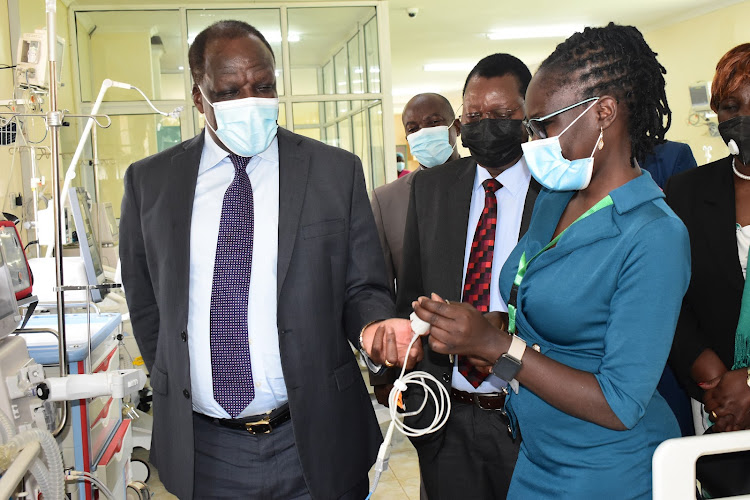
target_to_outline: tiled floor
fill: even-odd
[[[408,439],[396,431],[393,437],[391,454],[389,462],[389,468],[382,475],[372,500],[419,500],[420,485],[418,461],[415,450]],[[158,472],[152,466],[150,478],[147,483],[151,491],[153,500],[172,500],[178,498],[166,491],[158,477]],[[373,397],[373,404],[384,436],[389,424],[389,414],[387,410],[376,402]],[[146,461],[148,457],[148,451],[138,447],[133,454],[133,458]],[[372,481],[373,472],[369,474]]]

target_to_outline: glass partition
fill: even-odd
[[[180,36],[180,16],[178,10],[156,10],[148,11],[135,10],[131,11],[75,11],[76,33],[81,100],[85,102],[96,100],[102,81],[106,78],[136,86],[152,100],[185,99],[183,74],[186,63]],[[104,101],[134,101],[142,99],[134,90],[110,88],[105,95]]]
[[[222,20],[237,20],[246,22],[260,31],[269,43],[273,51],[276,62],[277,91],[280,96],[284,95],[283,70],[284,66],[283,61],[280,13],[279,9],[260,9],[211,9],[187,10],[188,43],[190,46],[196,35],[212,24]],[[290,33],[290,41],[299,38],[294,38]]]
[[[100,201],[112,203],[116,219],[120,217],[120,204],[123,193],[123,177],[128,166],[134,162],[178,144],[183,141],[180,119],[149,114],[138,114],[122,115],[108,114],[113,122],[108,129],[98,129],[97,136],[98,166],[96,175],[99,185]]]
[[[339,2],[318,2],[314,8],[294,3],[226,8],[172,6],[115,10],[96,7],[72,8],[76,31],[75,37],[76,67],[81,107],[87,111],[96,98],[103,79],[107,78],[137,86],[161,109],[169,111],[180,105],[185,107],[179,119],[166,119],[149,113],[139,94],[132,90],[112,88],[107,92],[102,110],[112,116],[113,126],[98,133],[99,166],[97,174],[102,201],[111,201],[118,217],[122,193],[122,175],[130,163],[167,148],[201,132],[205,119],[195,108],[189,91],[191,83],[186,50],[199,32],[218,20],[231,19],[245,21],[258,29],[271,45],[276,61],[277,90],[280,98],[279,125],[297,133],[352,152],[361,158],[369,190],[385,182],[385,146],[393,148],[392,120],[383,120],[383,107],[391,107],[391,98],[381,92],[381,60],[388,61],[388,55],[380,53],[378,16],[387,14],[387,4],[378,0],[367,6],[360,0],[347,4],[345,0]],[[89,184],[94,178],[90,166],[82,169]],[[90,156],[85,155],[80,164],[87,165]]]
[[[315,7],[311,8],[288,8],[289,32],[297,35],[301,43],[290,43],[290,65],[292,69],[292,93],[296,95],[343,94],[356,93],[354,86],[350,86],[350,70],[360,66],[362,56],[358,41],[363,25],[376,15],[376,7]],[[309,75],[297,76],[294,69],[300,67],[315,68],[318,73],[325,75],[319,85],[313,91]],[[330,64],[332,59],[335,65],[335,81],[332,77]]]

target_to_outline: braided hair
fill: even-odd
[[[610,95],[616,98],[619,103],[624,103],[628,111],[628,131],[631,142],[631,165],[634,159],[643,159],[652,152],[655,145],[665,142],[665,135],[671,124],[671,111],[667,102],[664,76],[666,70],[656,59],[656,53],[652,51],[637,28],[610,23],[604,28],[585,28],[583,32],[576,33],[557,46],[555,50],[540,66],[540,70],[547,70],[559,86],[575,83],[580,86],[582,98]]]

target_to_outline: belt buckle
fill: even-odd
[[[273,429],[270,423],[270,416],[257,421],[245,423],[245,429],[251,434],[266,434],[270,433]]]
[[[472,396],[474,401],[473,401],[476,406],[483,410],[488,411],[500,411],[504,416],[505,412],[503,408],[495,409],[497,408],[488,408],[483,406],[481,402],[481,397],[499,397],[504,394],[479,395],[481,394],[474,393]]]

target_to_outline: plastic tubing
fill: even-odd
[[[30,471],[34,474],[40,487],[47,486],[48,491],[44,495],[45,499],[54,500],[63,500],[64,496],[64,475],[62,459],[57,443],[51,433],[38,429],[30,429],[14,436],[4,448],[8,448],[10,453],[15,454],[14,452],[22,449],[30,443],[36,441],[40,443],[48,468],[47,474],[41,467],[36,467],[32,464],[36,472],[30,467]],[[41,477],[37,476],[36,473],[40,473]]]
[[[14,425],[7,416],[4,411],[0,410],[0,432],[2,432],[2,441],[0,441],[0,445],[9,442],[12,437],[16,435],[16,430]]]

